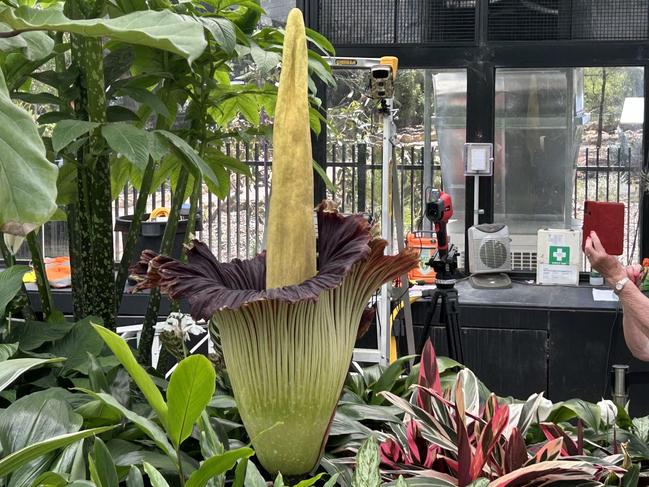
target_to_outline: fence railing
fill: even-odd
[[[631,148],[624,152],[621,148],[587,148],[583,150],[583,155],[580,159],[582,164],[577,166],[574,185],[573,204],[573,217],[578,220],[583,220],[583,202],[587,200],[613,202],[622,202],[625,206],[625,236],[623,260],[629,264],[638,258],[639,207],[641,186],[640,172],[634,168]]]
[[[219,260],[226,261],[236,258],[250,258],[262,249],[266,208],[266,203],[269,199],[272,174],[272,155],[267,143],[263,142],[252,144],[231,144],[225,148],[228,153],[246,163],[250,169],[249,175],[232,174],[229,195],[224,199],[216,198],[205,186],[201,199],[202,229],[196,236],[207,243]],[[586,148],[580,151],[575,171],[572,206],[572,217],[577,220],[583,219],[583,202],[587,200],[624,202],[625,206],[625,239],[623,260],[630,263],[638,260],[639,208],[641,185],[640,162],[629,151],[613,148]],[[381,147],[363,144],[334,144],[328,148],[327,173],[335,188],[335,194],[328,191],[327,196],[339,202],[341,212],[366,212],[374,221],[381,221],[381,186],[382,158]],[[393,159],[398,171],[400,199],[406,232],[421,228],[422,218],[422,198],[424,193],[423,170],[424,151],[421,147],[399,146],[394,150]],[[65,222],[49,222],[40,234],[44,255],[48,257],[67,254],[67,230]],[[138,195],[136,190],[130,186],[125,188],[114,203],[113,217],[132,214]],[[168,181],[148,198],[147,211],[171,204],[171,190]],[[515,269],[535,269],[536,253],[512,248],[512,262]],[[436,148],[431,154],[433,186],[442,187],[439,152]],[[122,236],[116,233],[114,239],[116,259],[122,258]],[[23,259],[30,259],[28,251],[24,245],[17,257]],[[585,262],[584,270],[589,270]]]
[[[250,258],[261,250],[266,212],[266,203],[269,199],[272,174],[270,150],[262,143],[249,145],[232,143],[226,147],[226,152],[246,163],[250,170],[250,175],[232,174],[230,178],[230,192],[225,199],[218,199],[204,187],[200,205],[202,213],[203,228],[196,236],[206,242],[219,260],[230,260],[234,258]],[[359,212],[368,214],[375,220],[379,220],[381,211],[381,191],[382,157],[381,148],[360,144],[337,144],[329,147],[327,174],[336,190],[335,194],[328,190],[327,196],[339,202],[339,210],[345,213]],[[397,147],[394,152],[393,157],[399,174],[401,202],[406,230],[412,230],[420,227],[421,218],[422,196],[424,192],[423,167],[423,149],[414,147]],[[128,186],[114,203],[114,217],[132,214],[138,192]],[[147,211],[169,204],[171,196],[169,184],[165,184],[150,197],[147,206]],[[435,149],[432,155],[433,165],[432,178],[437,187],[441,185],[441,174],[438,153]],[[116,257],[121,255],[121,236],[115,235]]]

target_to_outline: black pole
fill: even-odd
[[[641,183],[640,208],[640,240],[639,244],[640,254],[640,258],[649,257],[649,195],[647,191],[649,191],[649,186],[645,177],[642,185]],[[649,64],[644,66],[644,111],[643,134],[643,172],[646,176],[649,170],[649,143],[647,140],[647,130],[649,126],[648,122],[649,118]]]
[[[311,141],[313,158],[326,174],[327,162],[327,124],[321,121],[319,134],[312,133]],[[326,184],[317,172],[314,172],[314,204],[317,205],[327,198],[327,191]],[[326,118],[327,114],[327,106],[326,102],[327,92],[326,84],[317,78],[315,81],[318,96],[322,102],[319,108],[320,113]]]
[[[476,52],[478,56],[469,62],[467,68],[467,100],[466,123],[466,143],[494,143],[495,93],[495,65],[490,57],[490,53],[487,47],[487,26],[488,4],[487,0],[480,0],[477,15],[479,16],[477,37],[479,46]],[[493,187],[494,181],[493,177],[480,177],[479,206],[485,213],[479,217],[479,222],[493,222],[494,191]],[[467,177],[465,181],[465,248],[464,257],[465,271],[469,270],[468,245],[468,230],[473,224],[474,198],[474,177]]]

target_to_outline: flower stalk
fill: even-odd
[[[260,462],[268,472],[296,476],[308,473],[318,464],[352,356],[354,344],[362,325],[371,315],[367,307],[371,297],[381,285],[417,266],[417,256],[407,250],[395,256],[383,255],[388,242],[372,238],[371,226],[362,215],[341,216],[332,202],[323,202],[317,209],[318,235],[316,248],[313,208],[313,180],[308,113],[308,62],[304,24],[301,12],[296,9],[290,13],[287,26],[274,132],[273,190],[271,214],[267,231],[267,250],[250,260],[219,263],[204,244],[195,240],[188,246],[186,263],[146,250],[133,272],[147,276],[137,288],[157,288],[172,299],[188,299],[193,319],[205,319],[221,337],[224,358],[240,414]]]

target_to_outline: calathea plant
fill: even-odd
[[[195,240],[188,248],[186,263],[145,251],[137,270],[148,275],[139,287],[158,287],[173,299],[188,298],[194,318],[210,320],[220,333],[225,360],[241,416],[259,459],[267,470],[292,475],[303,475],[317,465],[335,407],[341,392],[361,321],[371,296],[379,286],[415,266],[417,258],[408,252],[393,256],[384,256],[385,241],[372,238],[369,223],[360,215],[343,217],[330,201],[322,203],[317,209],[318,231],[317,249],[313,217],[313,180],[308,103],[308,57],[302,13],[296,9],[290,13],[287,24],[274,130],[273,190],[266,251],[250,260],[219,263],[204,244]]]

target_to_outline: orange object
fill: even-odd
[[[61,257],[49,258],[44,259],[47,277],[51,286],[57,288],[69,287],[71,284],[71,277],[70,258],[66,256]]]
[[[419,266],[409,272],[408,276],[409,280],[422,284],[434,284],[436,275],[432,267],[428,266],[427,264],[437,250],[437,240],[434,232],[416,232],[412,233],[408,233],[406,240],[406,246],[417,253],[419,257]]]

